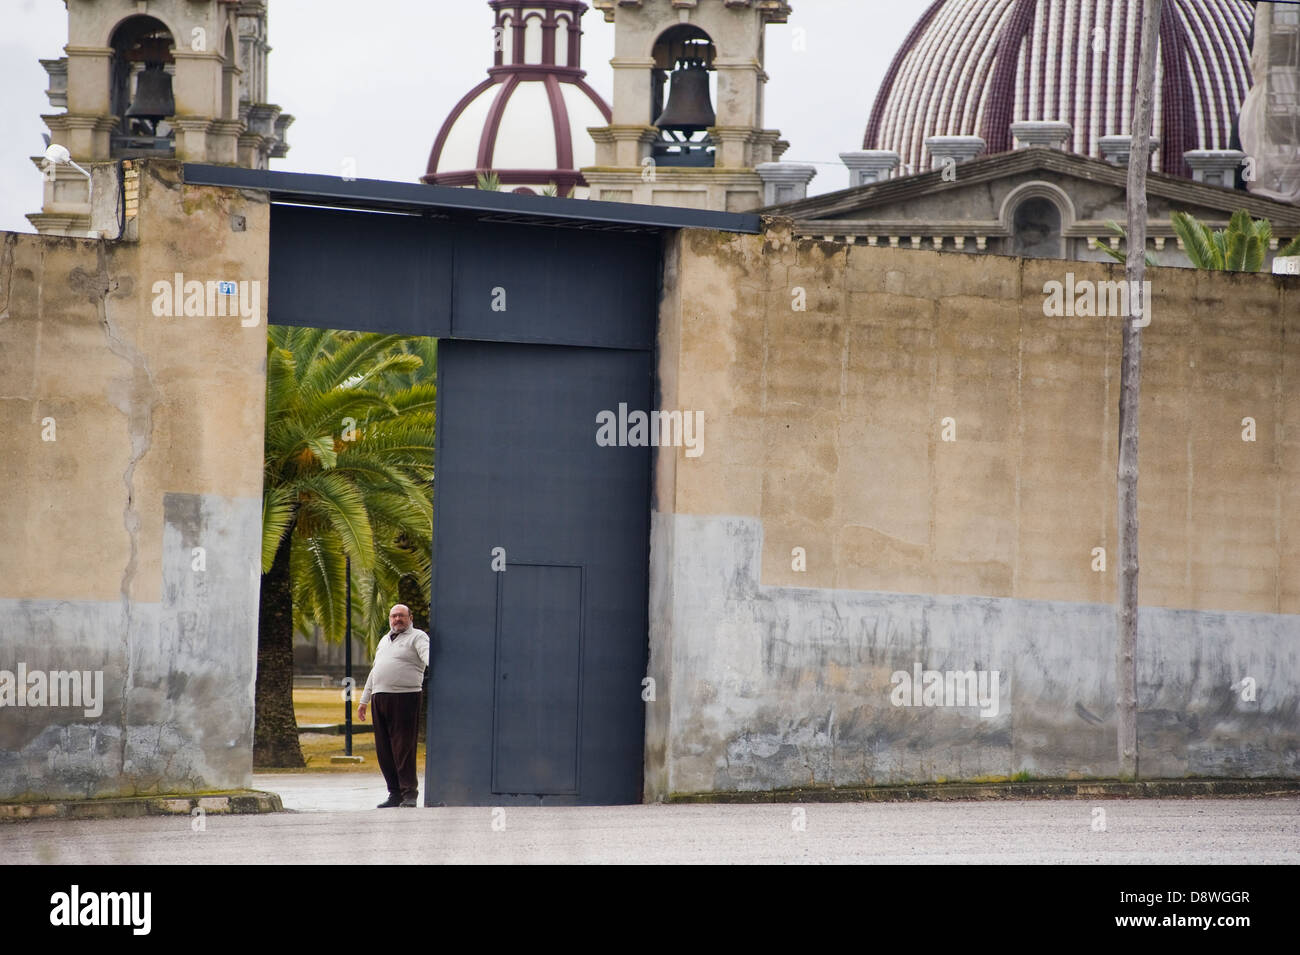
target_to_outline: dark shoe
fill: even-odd
[[[401,801],[400,806],[404,808],[417,808],[418,804],[417,797],[411,796],[412,797],[407,797]]]
[[[377,808],[394,808],[402,806],[402,800],[400,796],[396,795],[390,795],[387,800],[377,805]]]

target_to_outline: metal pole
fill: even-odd
[[[348,688],[345,701],[345,755],[352,756],[352,697],[354,690],[354,683],[352,679],[352,650],[350,557],[345,557],[345,604],[346,608],[345,635],[345,684]]]

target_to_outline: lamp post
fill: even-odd
[[[55,143],[48,146],[45,153],[46,162],[51,166],[68,165],[87,178],[88,188],[88,198],[92,211],[92,225],[93,223],[93,179],[90,173],[73,161],[69,150],[63,145]],[[91,230],[86,233],[88,238],[100,238],[97,230]]]
[[[345,703],[345,755],[349,757],[353,756],[352,749],[352,694],[354,690],[354,684],[352,680],[352,646],[350,557],[345,557],[345,683],[349,689]]]

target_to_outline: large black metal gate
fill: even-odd
[[[649,484],[649,448],[597,446],[596,413],[620,406],[646,407],[651,393],[651,354],[645,351],[453,342],[440,346],[434,597],[437,647],[431,667],[427,778],[428,799],[457,805],[490,802],[626,803],[640,800],[644,706],[640,694],[646,663]]]
[[[641,683],[647,663],[650,448],[597,445],[597,413],[651,409],[662,233],[685,225],[757,232],[758,217],[504,195],[407,184],[363,182],[221,167],[185,166],[186,182],[265,189],[272,198],[269,315],[271,323],[435,336],[440,339],[429,711],[425,803],[455,805],[635,803],[641,800],[644,734]]]

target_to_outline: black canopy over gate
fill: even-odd
[[[268,313],[270,323],[433,336],[440,340],[426,805],[630,804],[641,800],[644,720],[641,684],[647,663],[648,541],[651,463],[649,447],[597,445],[598,413],[651,409],[663,231],[691,226],[756,233],[758,217],[205,166],[186,165],[186,182],[267,190],[272,200]]]

